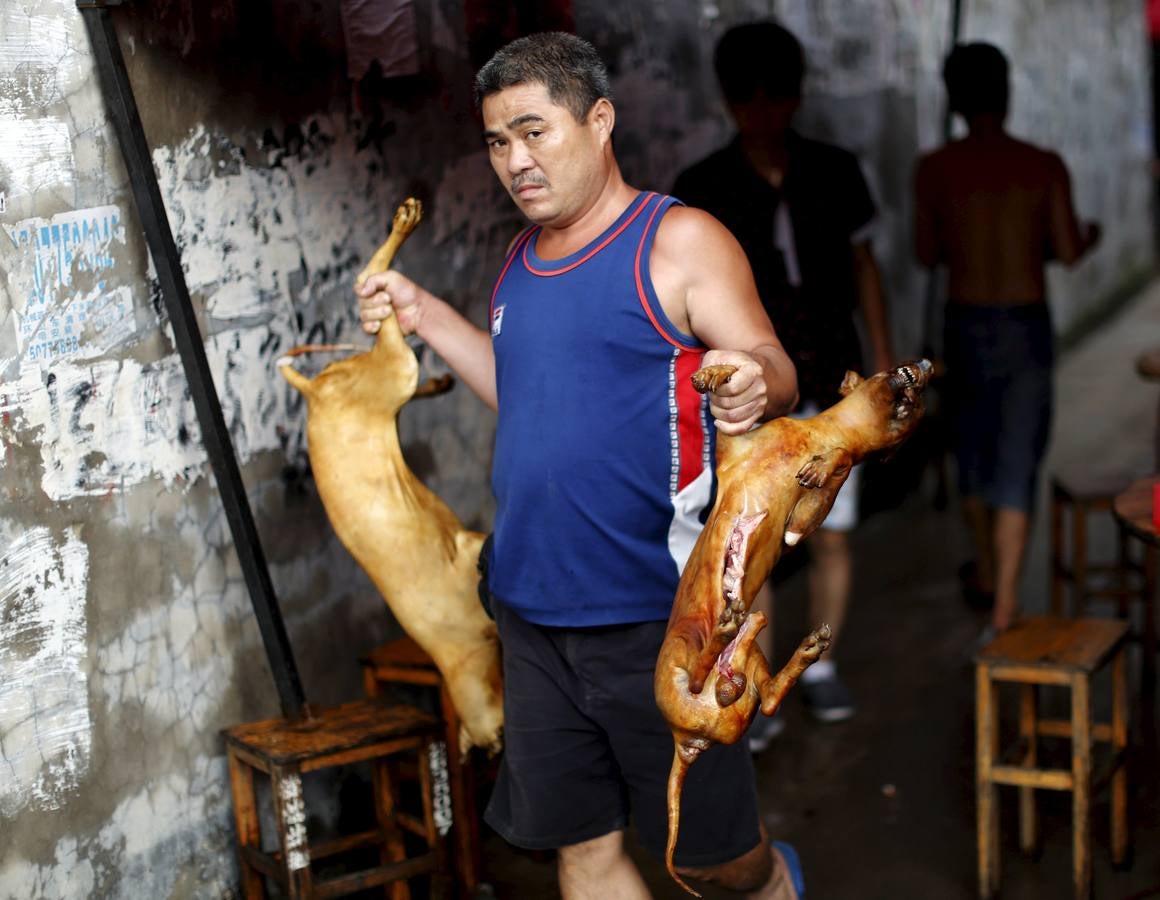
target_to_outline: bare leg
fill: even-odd
[[[962,497],[963,513],[975,555],[977,586],[980,590],[987,592],[994,590],[996,578],[996,562],[994,548],[994,511],[977,496]]]
[[[651,895],[639,871],[624,849],[623,831],[616,831],[592,840],[559,848],[558,854],[558,882],[563,900],[603,900],[613,897],[629,900],[651,900]]]
[[[799,900],[788,871],[781,857],[770,845],[768,836],[762,826],[760,844],[751,851],[740,858],[719,866],[694,869],[680,869],[681,874],[741,893],[751,900]]]
[[[1011,625],[1019,610],[1019,582],[1029,533],[1030,517],[1026,511],[1002,506],[995,513],[994,519],[993,544],[995,559],[995,605],[992,622],[996,630],[1002,631]]]
[[[846,616],[852,581],[851,556],[846,532],[822,528],[811,537],[809,543],[810,558],[808,570],[810,627],[815,630],[825,624],[829,624],[832,635],[830,657],[839,638]]]

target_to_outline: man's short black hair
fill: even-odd
[[[774,21],[762,21],[736,26],[726,31],[717,43],[714,56],[714,67],[725,99],[730,103],[750,101],[760,89],[771,99],[800,99],[805,68],[803,49],[796,37],[784,27]]]
[[[611,88],[606,66],[593,46],[578,36],[563,32],[543,32],[519,38],[502,47],[478,72],[475,79],[475,96],[477,107],[490,95],[520,84],[537,83],[544,85],[552,102],[569,109],[578,122],[583,122],[592,106],[602,97],[611,99]]]
[[[997,47],[983,41],[956,45],[946,59],[943,69],[943,77],[948,93],[948,100],[951,110],[967,118],[988,113],[1004,115],[1008,112],[1009,94],[1009,68],[1007,59]]]

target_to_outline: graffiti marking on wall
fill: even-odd
[[[296,773],[280,778],[278,788],[282,803],[283,831],[282,843],[286,854],[287,866],[290,871],[296,871],[308,867],[310,860],[306,831],[306,817],[300,777]]]
[[[86,671],[87,629],[85,606],[89,551],[72,529],[61,545],[47,528],[34,528],[9,543],[0,559],[0,671],[5,675],[0,680],[0,817],[9,817],[24,808],[60,809],[88,770],[91,735]]]

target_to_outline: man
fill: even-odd
[[[960,493],[975,553],[972,590],[993,596],[993,617],[983,639],[1010,626],[1019,609],[1018,589],[1038,471],[1048,439],[1052,402],[1053,337],[1046,299],[1045,264],[1053,257],[1071,266],[1099,242],[1099,228],[1091,223],[1081,232],[1072,204],[1068,170],[1059,156],[1011,137],[1005,129],[1009,92],[1008,61],[994,45],[975,43],[957,46],[947,58],[943,72],[951,110],[966,119],[969,135],[921,159],[916,172],[915,255],[924,266],[947,265],[949,278],[944,351],[957,446]]]
[[[637,191],[623,181],[611,146],[615,114],[605,68],[591,46],[573,35],[549,33],[522,38],[501,49],[477,74],[476,91],[493,169],[532,224],[513,242],[493,293],[488,336],[442,301],[395,271],[368,280],[360,294],[360,314],[369,332],[393,309],[404,331],[418,333],[498,415],[492,480],[497,502],[489,581],[505,672],[505,755],[485,820],[508,840],[527,849],[558,849],[558,875],[563,898],[646,898],[649,892],[622,842],[630,813],[642,844],[661,859],[666,837],[665,786],[674,745],[652,695],[653,671],[679,577],[710,499],[713,428],[735,435],[790,408],[796,400],[795,372],[762,308],[743,253],[726,230],[705,213],[673,205],[672,198]],[[752,766],[743,746],[710,751],[686,784],[686,814],[676,860],[684,873],[754,897],[791,900],[800,894],[800,870],[788,845],[772,850],[759,820]],[[688,374],[714,361],[740,366],[731,381],[706,402],[688,387]]]
[[[713,59],[721,90],[739,132],[732,143],[679,175],[672,192],[682,201],[710,212],[738,238],[753,268],[760,297],[797,370],[802,404],[794,415],[809,416],[837,402],[845,371],[862,369],[860,343],[853,319],[854,308],[861,307],[873,353],[872,372],[890,368],[892,357],[881,279],[869,237],[876,211],[856,158],[845,150],[801,137],[790,125],[800,105],[804,66],[802,46],[788,30],[771,21],[736,26],[721,36]],[[855,468],[844,485],[827,520],[809,541],[810,627],[830,624],[836,645],[846,616],[851,589],[851,561],[847,535],[857,522],[860,469]],[[807,670],[800,680],[804,701],[818,721],[838,722],[854,714],[852,695],[837,676],[832,647],[826,657]],[[756,719],[749,738],[752,751],[761,752],[780,729],[781,719]],[[772,619],[772,592],[766,584],[753,605]],[[772,658],[773,627],[758,637],[763,651]]]

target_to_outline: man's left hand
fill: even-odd
[[[737,367],[737,371],[715,391],[710,394],[710,411],[714,418],[716,426],[721,433],[731,435],[744,434],[760,421],[765,412],[767,403],[767,389],[763,367],[756,357],[742,351],[709,350],[703,357],[702,366],[715,365],[731,365]]]

